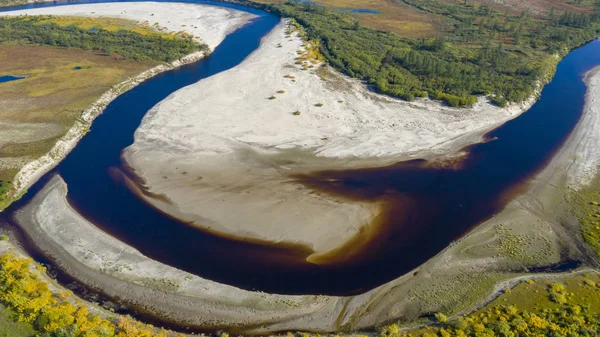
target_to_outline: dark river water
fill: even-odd
[[[553,81],[544,88],[540,100],[527,112],[488,134],[488,142],[468,147],[469,155],[457,166],[421,161],[412,161],[381,168],[316,172],[310,175],[293,177],[299,182],[324,193],[351,199],[383,202],[384,211],[373,223],[372,236],[359,238],[315,264],[304,260],[312,253],[303,248],[289,245],[241,241],[206,233],[161,213],[142,201],[122,183],[111,178],[112,169],[122,167],[120,156],[122,150],[133,143],[133,134],[147,111],[174,91],[237,65],[258,47],[261,38],[279,22],[278,18],[264,12],[236,5],[201,1],[186,1],[234,8],[259,14],[258,18],[227,37],[207,59],[158,75],[119,97],[97,118],[90,131],[64,161],[31,188],[29,192],[7,212],[14,211],[29,201],[43,186],[52,174],[59,173],[69,186],[68,200],[75,208],[100,228],[136,248],[148,257],[212,280],[248,289],[287,294],[318,294],[347,295],[361,293],[409,272],[436,254],[480,223],[500,211],[526,184],[533,174],[541,169],[574,128],[582,112],[586,89],[582,79],[584,73],[600,63],[600,42],[596,41],[573,51],[560,63]],[[55,4],[27,5],[27,7],[51,6]],[[83,3],[103,1],[77,1]]]

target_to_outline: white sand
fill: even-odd
[[[176,92],[154,109],[153,113],[146,118],[136,134],[136,148],[141,148],[146,140],[153,139],[168,142],[171,150],[201,154],[230,153],[236,145],[265,149],[309,148],[321,157],[366,157],[414,154],[422,150],[438,149],[443,153],[448,142],[466,133],[495,126],[522,113],[524,107],[516,106],[505,110],[483,102],[470,109],[456,109],[445,107],[430,101],[407,103],[368,93],[362,84],[342,78],[330,81],[321,81],[318,76],[295,65],[296,51],[301,48],[301,40],[297,37],[290,41],[284,37],[285,25],[281,23],[263,42],[260,48],[239,66]],[[284,78],[286,74],[295,75],[297,82]],[[344,89],[340,90],[331,89],[332,84]],[[301,111],[300,117],[292,114],[297,110]],[[277,94],[277,90],[285,90],[285,94]],[[316,103],[322,103],[323,107],[315,107]],[[165,134],[176,129],[176,134]],[[272,95],[277,97],[273,100],[267,99]],[[276,48],[279,42],[283,48]]]
[[[197,40],[203,42],[212,50],[224,39],[226,35],[244,24],[256,15],[231,9],[205,5],[177,3],[143,2],[125,2],[121,3],[105,3],[72,5],[42,8],[28,9],[0,13],[0,15],[12,16],[25,15],[50,15],[73,16],[106,17],[126,19],[141,22],[147,21],[150,25],[156,24],[170,32],[178,32],[182,31],[194,35]]]
[[[444,154],[465,144],[480,141],[482,133],[520,114],[531,104],[500,109],[482,101],[471,109],[452,109],[427,100],[411,103],[394,100],[368,92],[362,84],[333,73],[330,69],[302,70],[294,63],[303,42],[297,36],[285,38],[286,23],[281,23],[263,41],[259,49],[238,66],[175,92],[148,113],[135,133],[135,142],[125,153],[126,160],[146,182],[151,192],[167,195],[172,204],[151,200],[157,207],[206,228],[236,236],[305,244],[320,253],[334,249],[358,233],[377,212],[377,206],[338,200],[318,195],[296,184],[289,184],[288,172],[304,171],[365,164],[351,158],[376,158],[379,165],[390,160],[428,153]],[[289,74],[295,76],[296,82],[284,76]],[[268,99],[273,94],[277,99]]]
[[[509,229],[511,234],[535,239],[536,244],[528,244],[524,251],[537,258],[526,263],[527,267],[556,263],[564,253],[571,257],[574,249],[579,249],[563,226],[563,188],[566,175],[583,171],[573,170],[572,162],[581,163],[572,157],[574,149],[596,134],[596,123],[587,124],[589,114],[598,110],[585,109],[583,118],[567,142],[547,167],[535,179],[530,190],[515,200],[503,211],[454,244],[416,269],[418,273],[409,273],[364,294],[345,298],[322,296],[285,296],[248,292],[229,286],[205,280],[146,258],[136,250],[103,233],[75,212],[65,200],[66,186],[60,178],[55,178],[16,216],[16,220],[38,246],[56,259],[60,265],[77,278],[127,302],[137,303],[165,317],[190,324],[256,324],[256,332],[267,332],[306,329],[321,331],[339,330],[341,326],[351,329],[364,329],[400,318],[412,320],[424,312],[435,312],[456,304],[461,304],[460,298],[465,290],[462,281],[466,274],[470,285],[488,287],[490,295],[463,309],[464,314],[487,303],[504,289],[512,287],[522,279],[562,276],[558,274],[514,274],[510,270],[523,270],[523,261],[499,253],[501,233],[494,229],[498,223]],[[442,301],[433,303],[422,297],[424,293],[438,293],[441,288],[457,294]],[[588,107],[596,92],[600,70],[588,74]],[[585,146],[584,158],[591,158],[588,153],[595,153],[596,146]],[[490,278],[495,281],[480,285]],[[577,273],[591,272],[586,268]]]
[[[572,143],[574,138],[575,146],[569,154],[572,158],[568,170],[568,185],[574,188],[578,189],[590,183],[596,176],[600,167],[600,128],[600,66],[586,74],[587,91],[586,98],[586,103],[582,117],[574,131],[569,142]]]
[[[119,298],[123,303],[135,303],[167,320],[172,319],[194,326],[204,326],[218,324],[230,326],[247,325],[267,326],[283,322],[291,325],[295,331],[310,323],[324,330],[332,324],[333,311],[340,298],[306,295],[300,296],[269,294],[248,291],[204,279],[150,259],[134,249],[100,230],[72,209],[66,200],[67,186],[59,176],[54,176],[27,206],[16,213],[17,220],[38,247],[53,257],[69,274],[85,283],[98,287],[111,296]]]
[[[158,24],[162,29],[173,32],[184,31],[193,35],[202,42],[207,44],[212,51],[225,37],[228,33],[243,25],[256,16],[245,12],[205,5],[173,3],[138,2],[140,3],[110,3],[73,5],[2,12],[0,16],[39,15],[54,15],[112,17],[133,20],[139,22],[148,21],[150,25]],[[196,61],[205,55],[201,52],[196,52],[170,64],[159,65],[123,82],[116,85],[105,93],[91,106],[83,112],[81,117],[53,147],[48,153],[37,159],[23,158],[17,160],[13,163],[21,168],[14,178],[15,191],[13,195],[18,196],[44,174],[50,170],[72,150],[83,136],[93,121],[104,109],[111,102],[122,93],[136,86],[147,79],[159,73]]]

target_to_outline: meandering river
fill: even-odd
[[[385,212],[376,219],[379,234],[367,243],[352,242],[317,265],[304,259],[311,253],[305,249],[291,245],[241,241],[206,233],[170,217],[146,204],[110,173],[113,169],[122,167],[121,151],[132,144],[134,132],[147,111],[174,91],[237,65],[259,46],[260,40],[279,22],[279,18],[265,12],[227,3],[203,1],[180,1],[228,7],[251,12],[260,16],[228,36],[207,59],[158,75],[114,100],[95,121],[90,131],[64,161],[33,186],[26,195],[8,210],[9,214],[27,203],[44,185],[51,175],[59,173],[69,186],[68,201],[83,215],[100,228],[139,250],[148,257],[208,279],[248,289],[279,293],[348,295],[366,291],[407,273],[433,256],[480,223],[500,211],[521,187],[545,165],[573,129],[582,114],[586,89],[582,79],[583,74],[600,63],[600,42],[596,41],[573,51],[560,62],[554,79],[542,91],[541,98],[530,110],[488,134],[488,142],[468,147],[469,156],[457,167],[435,165],[422,161],[412,161],[381,168],[323,172],[295,177],[298,182],[322,192],[353,199],[384,202]],[[47,3],[25,7],[55,6],[61,4]],[[106,1],[75,1],[68,4]]]

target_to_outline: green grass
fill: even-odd
[[[573,191],[567,195],[567,199],[575,215],[580,222],[582,234],[585,240],[595,252],[600,259],[600,174],[589,185],[578,191]]]
[[[516,305],[519,309],[534,312],[540,312],[546,309],[560,309],[562,305],[551,300],[549,290],[552,284],[560,284],[565,287],[567,300],[570,305],[589,305],[591,312],[600,312],[600,288],[597,283],[600,282],[600,274],[596,273],[591,273],[569,277],[549,279],[544,279],[529,281],[524,281],[495,300],[477,312],[483,312],[498,305]]]
[[[0,337],[24,337],[35,336],[35,332],[31,324],[20,323],[14,320],[12,311],[11,311],[0,303]]]
[[[423,312],[432,311],[442,311],[446,314],[451,315],[464,310],[489,294],[497,283],[503,280],[515,275],[499,273],[469,273],[444,277],[438,277],[426,280],[418,284],[409,291],[408,295],[411,300],[421,306]]]
[[[445,323],[445,313],[433,313],[430,318],[430,323],[437,323],[406,333],[401,333],[398,324],[392,324],[383,328],[380,337],[398,337],[467,336],[471,337],[494,336],[596,336],[599,328],[598,315],[600,311],[600,276],[597,272],[586,275],[552,277],[547,279],[523,281],[512,289],[508,290],[483,308],[465,316],[457,317]]]
[[[527,263],[534,263],[537,261],[542,261],[547,257],[552,254],[552,246],[548,238],[541,234],[535,232],[530,235],[522,234],[516,234],[514,229],[502,224],[495,225],[495,232],[499,239],[498,245],[494,247],[500,256],[508,257],[515,260]]]

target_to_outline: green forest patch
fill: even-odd
[[[476,103],[476,95],[488,95],[494,103],[504,106],[511,102],[521,102],[532,97],[540,89],[539,84],[550,79],[560,58],[570,50],[594,39],[600,31],[600,6],[590,5],[589,11],[581,13],[556,11],[550,18],[538,18],[525,13],[518,16],[502,13],[488,6],[475,6],[467,2],[448,3],[437,0],[406,0],[405,3],[423,12],[449,20],[451,24],[448,31],[440,32],[436,38],[415,38],[408,34],[404,36],[362,25],[354,15],[318,4],[287,2],[277,2],[270,4],[249,3],[284,17],[292,18],[303,27],[306,39],[318,43],[320,52],[330,65],[347,75],[366,81],[378,92],[410,101],[418,97],[427,97],[443,101],[451,106],[466,106]]]

